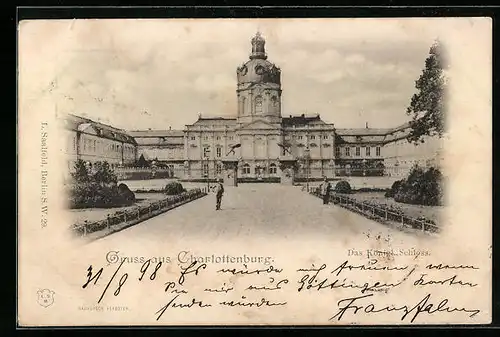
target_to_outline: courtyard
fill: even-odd
[[[407,244],[420,240],[424,233],[405,233],[366,218],[343,208],[332,205],[323,205],[321,200],[307,193],[299,186],[287,186],[276,184],[241,184],[237,187],[226,186],[221,211],[215,211],[215,196],[212,192],[206,196],[97,241],[106,246],[123,245],[130,241],[162,244],[171,240],[178,242],[193,240],[200,240],[208,242],[235,240],[239,241],[285,239],[315,240],[319,238],[335,241],[348,237],[366,237],[371,235],[385,237]]]

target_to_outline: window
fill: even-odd
[[[315,138],[314,134],[313,136],[312,134],[310,137],[311,140],[314,140]]]
[[[216,174],[220,175],[222,172],[222,165],[221,163],[217,163],[216,166]]]
[[[345,154],[346,156],[350,156],[350,147],[346,147],[345,150]]]
[[[376,156],[380,156],[380,152],[381,148],[380,147],[376,147]]]
[[[259,95],[257,98],[256,96],[255,103],[255,113],[257,114],[262,113],[262,99]]]
[[[279,103],[279,101],[277,97],[275,96],[273,96],[271,100],[272,101],[272,105],[275,107],[278,107]]]
[[[196,137],[195,136],[191,136],[190,139],[192,140],[196,140]]]
[[[250,165],[248,164],[244,164],[242,168],[242,173],[245,174],[250,174]]]
[[[204,158],[208,158],[210,153],[210,148],[208,147],[204,147],[203,150],[203,156]]]
[[[328,139],[328,135],[324,135],[323,138],[323,139],[327,140],[325,139]]]
[[[340,157],[340,147],[336,147],[335,150],[335,157]]]
[[[271,165],[270,163],[269,169],[269,173],[272,174],[277,174],[277,168],[276,164],[272,163]]]
[[[356,156],[360,156],[360,147],[356,147],[356,153],[355,151],[356,155]]]
[[[216,139],[219,140],[220,140],[220,136],[217,136]]]
[[[366,156],[370,156],[371,154],[370,155],[370,150],[371,148],[370,147],[366,147]]]
[[[298,139],[301,140],[303,139],[303,136],[298,136]]]
[[[222,148],[221,147],[217,147],[216,149],[216,153],[217,157],[221,157]]]
[[[77,151],[76,150],[76,137],[74,137],[73,140],[73,150]]]
[[[93,150],[95,153],[96,149],[96,140],[93,140]]]
[[[206,134],[203,138],[204,140],[208,140],[209,138]]]
[[[202,170],[203,177],[208,177],[209,166],[208,163],[203,163]]]

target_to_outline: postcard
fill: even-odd
[[[492,19],[476,17],[440,18],[226,19],[117,19],[25,20],[18,25],[18,327],[233,325],[359,325],[484,324],[492,320],[492,173],[491,169],[492,101]]]

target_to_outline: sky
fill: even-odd
[[[323,120],[340,128],[359,127],[393,127],[407,121],[406,109],[415,91],[415,81],[421,74],[431,45],[446,25],[442,19],[206,19],[163,19],[159,20],[58,20],[21,23],[19,42],[20,93],[33,100],[48,94],[57,101],[57,111],[74,113],[128,130],[149,129],[179,129],[196,121],[198,114],[214,116],[233,116],[237,115],[236,92],[236,68],[248,60],[251,49],[250,40],[259,30],[265,39],[268,60],[281,68],[282,84],[282,115],[320,114]]]

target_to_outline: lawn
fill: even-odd
[[[349,197],[354,198],[359,201],[370,200],[376,202],[380,204],[393,205],[401,208],[404,212],[408,216],[416,218],[420,217],[424,217],[437,223],[441,222],[440,220],[446,210],[446,206],[430,206],[414,205],[397,202],[392,198],[387,198],[384,196],[384,192],[358,192],[356,193],[349,194]]]
[[[148,180],[126,180],[118,182],[123,183],[127,185],[131,191],[143,190],[159,190],[164,189],[167,183],[179,180],[175,179],[150,179]],[[205,183],[185,182],[181,182],[184,188],[189,189],[206,187],[208,185]],[[212,187],[215,184],[211,183]]]

